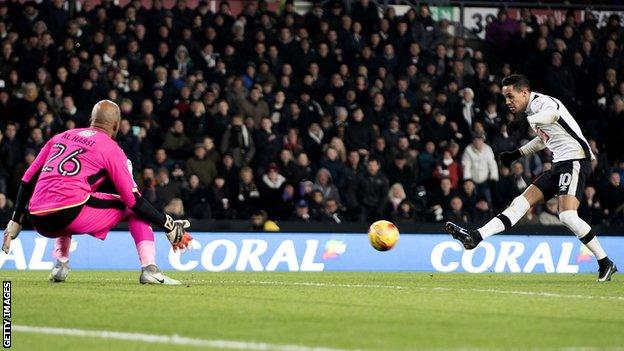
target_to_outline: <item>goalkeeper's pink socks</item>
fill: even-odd
[[[56,238],[54,247],[53,256],[56,259],[62,262],[67,262],[69,259],[69,251],[71,243],[71,236],[62,236],[57,238]]]
[[[155,258],[156,252],[153,232],[148,223],[132,214],[128,218],[128,223],[130,232],[134,240],[141,265],[143,267],[151,264],[155,264]]]
[[[142,267],[152,264],[155,264],[155,258],[156,252],[154,240],[154,235],[152,230],[148,223],[131,213],[127,218],[130,232],[134,240],[139,258]],[[63,236],[56,238],[52,257],[62,262],[67,262],[69,259],[69,251],[71,243],[71,236]]]

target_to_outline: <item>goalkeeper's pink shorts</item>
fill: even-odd
[[[111,229],[121,222],[128,221],[131,228],[141,232],[145,231],[153,235],[148,223],[134,214],[134,212],[127,208],[117,195],[105,193],[92,193],[88,200],[83,204],[54,212],[46,215],[31,215],[33,225],[38,232],[45,237],[52,238],[77,234],[87,234],[102,240],[104,240]]]

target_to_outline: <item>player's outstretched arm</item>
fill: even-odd
[[[550,108],[526,117],[520,118],[515,118],[509,125],[509,129],[510,133],[527,128],[531,124],[550,124],[554,123],[558,120],[560,116],[558,110]]]
[[[546,147],[542,140],[538,137],[536,137],[521,147],[513,151],[509,152],[501,152],[499,155],[499,159],[504,166],[510,167],[513,162],[521,157],[533,154],[542,150]]]
[[[4,234],[2,249],[5,253],[9,252],[11,240],[17,238],[22,228],[22,223],[26,210],[27,205],[33,193],[39,175],[48,157],[53,142],[51,138],[41,150],[33,162],[26,171],[21,181],[15,204],[15,208],[11,219],[7,225]]]
[[[117,147],[108,154],[105,160],[106,169],[111,178],[120,197],[124,204],[140,217],[163,230],[174,247],[181,242],[184,236],[186,228],[190,227],[190,222],[187,220],[174,220],[168,215],[163,214],[155,208],[145,199],[140,194],[134,181],[132,174],[132,165],[121,149]]]
[[[10,246],[10,242],[18,236],[22,228],[22,224],[26,210],[26,207],[32,195],[39,172],[37,172],[28,182],[22,181],[18,191],[14,211],[10,220],[4,233],[4,239],[2,249],[5,253],[8,253]]]
[[[170,216],[162,213],[155,208],[150,203],[137,193],[135,193],[135,205],[131,207],[131,210],[144,219],[156,225],[164,231],[172,245],[178,244],[182,239],[185,233],[185,229],[190,228],[190,222],[187,220],[175,220]]]

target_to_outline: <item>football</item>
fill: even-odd
[[[392,222],[384,220],[380,220],[375,222],[369,227],[368,236],[371,244],[373,248],[379,251],[387,251],[391,249],[395,246],[399,239],[399,231],[397,227]]]

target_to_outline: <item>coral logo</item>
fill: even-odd
[[[347,245],[343,241],[339,240],[330,240],[326,242],[324,251],[322,257],[324,260],[337,258],[337,257],[346,252]]]
[[[584,245],[581,244],[580,247],[578,255],[576,257],[576,262],[578,263],[587,262],[592,260],[594,256],[592,252]]]

